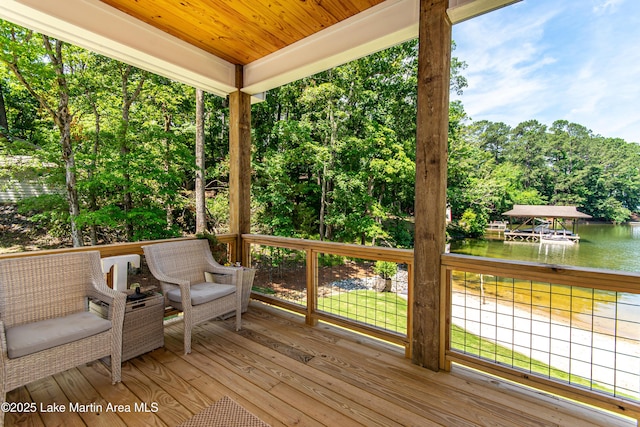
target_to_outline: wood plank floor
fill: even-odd
[[[602,412],[568,403],[543,393],[536,393],[457,366],[451,373],[435,373],[411,364],[403,355],[403,350],[323,323],[315,328],[307,327],[301,317],[252,301],[248,312],[243,317],[243,329],[239,332],[233,331],[233,320],[204,323],[194,331],[192,354],[182,355],[182,323],[166,324],[165,329],[165,347],[123,363],[122,383],[111,385],[109,370],[103,363],[97,362],[61,373],[10,392],[8,402],[34,402],[40,409],[56,404],[66,412],[8,413],[5,417],[6,426],[176,426],[226,395],[272,426],[541,426],[629,426],[637,424]],[[140,411],[142,404],[147,404],[148,411]]]

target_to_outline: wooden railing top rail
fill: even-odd
[[[142,246],[163,242],[195,239],[194,235],[186,237],[167,239],[132,242],[127,242],[103,245],[63,248],[47,250],[30,251],[2,254],[0,254],[0,259],[14,258],[23,257],[74,252],[98,250],[103,258],[105,257],[130,254],[143,254]],[[231,243],[236,241],[237,235],[234,234],[215,235],[219,242],[224,243]]]
[[[282,237],[250,234],[243,234],[242,237],[246,243],[280,247],[290,249],[305,250],[310,249],[322,253],[326,253],[357,258],[368,259],[405,263],[413,263],[413,250],[381,247],[377,246],[366,246],[354,244],[348,244],[315,240]]]
[[[442,254],[441,259],[442,267],[455,270],[513,278],[547,282],[551,283],[594,288],[610,291],[640,293],[640,273],[632,272],[624,272],[583,267],[578,267],[501,259],[455,254]]]
[[[455,254],[441,254],[441,266],[450,269],[499,276],[594,288],[622,292],[640,293],[640,273],[613,271],[601,269],[556,265]],[[413,250],[367,246],[264,235],[244,234],[243,238],[246,243],[275,246],[292,249],[304,250],[311,249],[317,252],[323,252],[350,257],[407,263],[413,263]],[[167,241],[191,239],[196,237],[189,236],[180,238],[133,242],[129,242],[74,248],[67,248],[0,254],[0,259],[70,252],[96,250],[100,251],[102,257],[130,254],[143,254],[142,246]],[[221,234],[216,236],[221,243],[236,243],[237,234]]]

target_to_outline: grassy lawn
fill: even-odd
[[[456,325],[452,325],[451,338],[451,345],[452,349],[461,351],[465,353],[487,359],[502,365],[511,366],[517,369],[537,374],[544,377],[584,387],[597,389],[597,385],[592,383],[587,379],[573,375],[536,360],[530,358],[522,354],[468,332]],[[603,387],[598,389],[605,392],[611,393],[611,390]]]
[[[407,301],[403,298],[398,296],[394,293],[388,292],[379,292],[368,290],[356,290],[358,291],[345,292],[329,297],[318,298],[318,310],[326,312],[378,327],[386,330],[403,334],[407,334]]]
[[[406,334],[407,328],[407,301],[393,293],[362,290],[340,293],[330,297],[318,298],[318,310],[354,320],[395,332]],[[609,394],[613,394],[612,389],[593,383],[587,379],[570,374],[490,341],[468,332],[453,324],[451,334],[452,349],[460,351],[507,366],[512,366],[517,369],[537,374],[544,377],[578,386],[603,392]]]

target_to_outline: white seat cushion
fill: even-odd
[[[6,332],[6,336],[9,358],[17,358],[78,340],[109,330],[112,322],[89,312],[81,312],[62,317],[49,319],[8,328]]]
[[[230,285],[205,282],[200,284],[191,285],[190,291],[191,297],[191,305],[193,306],[202,304],[225,296],[234,293],[236,289],[234,285]],[[181,298],[180,289],[177,288],[167,292],[167,296],[170,301],[178,303],[181,303]]]

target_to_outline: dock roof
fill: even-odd
[[[592,216],[579,212],[575,206],[561,206],[539,205],[514,205],[512,209],[501,214],[505,216],[516,217],[534,217],[557,218],[592,218]]]

